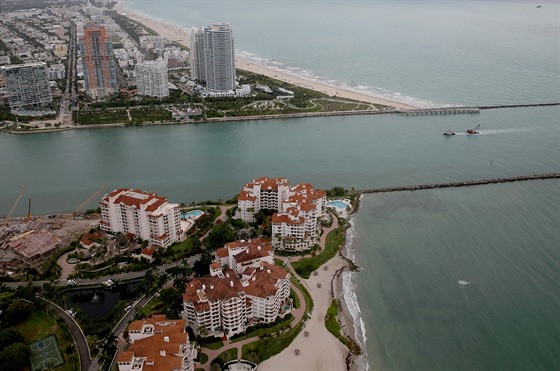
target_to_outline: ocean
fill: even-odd
[[[359,189],[560,172],[560,106],[483,110],[480,114],[409,117],[394,115],[331,117],[160,127],[93,129],[27,136],[0,135],[0,214],[7,214],[22,185],[26,185],[34,213],[70,212],[103,183],[112,188],[127,186],[155,192],[179,203],[231,197],[248,181],[259,176],[286,177],[292,182],[309,182],[320,188],[339,186]],[[347,251],[362,269],[343,278],[364,350],[363,368],[390,370],[551,370],[560,368],[560,250],[560,181],[548,180],[499,185],[363,196],[359,213],[353,216]],[[226,21],[233,27],[237,53],[263,64],[328,83],[427,106],[454,105],[494,105],[560,102],[559,5],[555,2],[540,2],[492,1],[159,1],[135,1],[126,5],[142,13],[187,27]],[[481,136],[466,136],[463,131],[481,124]],[[449,128],[460,134],[448,139],[441,134]],[[25,205],[19,205],[17,215],[25,214]]]

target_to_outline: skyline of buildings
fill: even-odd
[[[192,78],[206,83],[206,88],[212,92],[225,92],[235,90],[236,86],[235,57],[233,31],[228,23],[218,23],[209,26],[193,28],[191,38],[191,72]]]
[[[52,102],[52,97],[49,85],[49,71],[45,62],[34,62],[30,63],[2,66],[1,68],[3,73],[8,94],[8,101],[11,109],[16,109],[24,107],[45,104]]]
[[[104,27],[96,25],[86,24],[84,27],[84,35],[79,40],[79,48],[82,62],[84,82],[84,86],[86,93],[95,99],[104,98],[117,91],[117,77],[116,64],[114,60],[113,49],[113,44]]]

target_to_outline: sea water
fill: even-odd
[[[259,176],[285,176],[292,182],[311,182],[322,189],[336,186],[367,188],[521,175],[560,171],[559,107],[485,110],[479,115],[404,117],[395,115],[317,118],[184,126],[84,130],[31,136],[0,135],[0,211],[4,215],[15,200],[20,186],[26,185],[35,213],[70,212],[100,185],[137,187],[167,196],[171,201],[185,202],[232,197],[246,181]],[[367,352],[367,361],[374,369],[559,369],[559,254],[559,183],[555,180],[446,190],[364,196],[360,212],[354,218],[347,250],[362,270],[344,277],[344,285],[355,287],[356,297],[348,289],[345,295],[356,320],[359,341]],[[425,105],[546,103],[559,101],[558,3],[545,1],[540,9],[530,2],[490,1],[413,2],[409,1],[136,1],[128,3],[132,8],[186,27],[224,21],[232,23],[238,53],[284,70],[337,85]],[[481,123],[481,136],[441,136],[446,129],[462,132]],[[20,204],[17,215],[26,213]]]

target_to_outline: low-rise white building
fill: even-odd
[[[102,219],[100,226],[102,230],[117,232],[128,233],[162,247],[167,247],[174,243],[184,239],[184,232],[181,228],[179,204],[173,203],[168,203],[166,198],[160,197],[153,193],[147,193],[140,190],[122,188],[105,195],[100,204],[101,208]]]

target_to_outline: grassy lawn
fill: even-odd
[[[281,335],[276,337],[263,339],[243,346],[242,354],[242,358],[259,363],[279,353],[286,348],[287,348],[303,328],[302,322],[292,329]]]
[[[27,321],[17,324],[14,328],[20,332],[27,342],[31,342],[42,338],[57,331],[58,326],[55,320],[39,310],[35,308],[34,309]]]
[[[147,317],[148,316],[152,314],[160,312],[161,309],[165,307],[164,303],[162,301],[159,296],[155,297],[154,297],[142,308],[141,313]]]
[[[291,279],[291,283],[299,289],[302,293],[304,297],[305,305],[307,309],[307,312],[311,312],[313,308],[313,301],[309,293],[302,284],[297,281],[297,279],[292,276]]]
[[[292,289],[290,290],[291,294],[290,296],[293,300],[293,305],[294,309],[298,309],[300,307],[300,303],[299,298],[295,291]]]
[[[97,109],[92,110],[80,110],[75,114],[76,118],[76,122],[82,125],[108,124],[117,123],[129,123],[128,115],[125,109],[115,109],[111,110],[109,109],[105,110]]]
[[[232,343],[238,342],[256,336],[261,336],[265,334],[272,334],[290,325],[295,319],[292,315],[290,318],[275,325],[271,327],[267,328],[260,328],[250,332],[246,334],[231,340]]]
[[[199,353],[198,356],[198,362],[201,364],[206,364],[204,363],[208,362],[208,355],[204,353]]]
[[[339,250],[344,245],[345,239],[345,232],[343,226],[339,226],[338,228],[330,232],[327,236],[325,249],[321,253],[314,257],[302,259],[297,261],[292,262],[292,266],[297,273],[303,278],[308,279],[313,271],[314,271],[333,257],[334,257]]]
[[[78,357],[76,351],[69,357],[65,350],[70,346],[74,346],[72,339],[68,336],[64,336],[62,329],[53,318],[36,308],[34,308],[29,318],[24,322],[17,324],[14,328],[21,333],[27,343],[30,343],[45,337],[51,334],[55,334],[62,354],[65,360],[65,364],[57,368],[57,371],[71,371],[78,368],[73,366],[79,364]]]
[[[223,342],[221,341],[218,342],[210,343],[202,345],[203,348],[207,348],[212,350],[216,350],[219,349],[224,346]]]
[[[130,109],[130,115],[133,122],[142,122],[165,121],[172,121],[172,115],[170,111],[164,108],[158,107],[141,107],[137,108]]]
[[[220,358],[225,362],[228,362],[232,360],[236,360],[237,358],[237,348],[231,348],[229,349],[228,349],[219,354],[215,359]],[[214,361],[213,359],[212,363]]]

